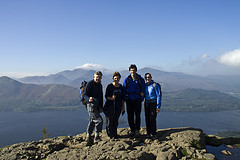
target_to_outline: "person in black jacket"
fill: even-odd
[[[86,87],[86,90],[84,94],[84,98],[88,101],[86,105],[89,115],[89,123],[87,129],[87,139],[86,137],[87,142],[91,142],[92,140],[91,134],[92,134],[95,127],[96,127],[95,134],[94,142],[101,140],[99,134],[102,130],[103,120],[100,114],[102,112],[103,108],[103,96],[101,80],[102,78],[102,73],[99,71],[94,74],[93,80],[89,81]]]
[[[118,124],[118,120],[120,116],[121,112],[124,113],[124,106],[123,89],[122,85],[119,83],[121,76],[119,72],[114,72],[113,75],[113,82],[108,85],[106,89],[105,97],[107,101],[106,101],[104,106],[103,111],[106,117],[106,130],[108,135],[111,139],[114,138],[118,138],[117,131]]]

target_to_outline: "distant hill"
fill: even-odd
[[[144,77],[144,74],[148,72],[152,74],[154,80],[160,83],[164,92],[178,91],[190,88],[202,89],[207,90],[218,90],[218,91],[230,93],[235,96],[240,97],[240,84],[239,86],[240,79],[240,75],[232,76],[208,76],[206,77],[189,75],[178,72],[166,72],[156,69],[147,67],[138,70],[138,73]],[[62,84],[74,87],[79,89],[80,83],[84,80],[88,81],[93,79],[93,75],[96,70],[76,69],[74,70],[68,70],[46,76],[35,76],[22,78],[17,80],[23,83],[34,84]],[[112,73],[103,71],[103,77],[102,82],[104,90],[108,84],[112,82]],[[130,75],[129,74],[128,70],[123,70],[119,72],[122,74],[121,83],[122,83],[126,76]]]
[[[182,112],[189,111],[195,111],[199,112],[204,111],[216,111],[231,110],[240,109],[240,99],[218,91],[212,90],[192,89],[187,89],[183,90],[174,92],[164,93],[163,96],[162,110],[165,111],[178,111]]]
[[[78,95],[78,90],[72,87],[60,84],[47,84],[43,85],[29,84],[24,84],[12,79],[8,77],[0,77],[0,111],[27,111],[50,110],[54,110],[69,109],[78,108],[80,104]]]
[[[44,84],[40,85],[32,84],[24,84],[8,77],[0,77],[0,111],[31,111],[54,110],[71,110],[79,108],[81,104],[79,98],[79,93],[78,89],[68,86],[60,84]],[[240,99],[224,93],[215,90],[211,90],[193,89],[194,88],[171,92],[163,92],[162,106],[161,110],[166,111],[218,111],[227,110],[240,109]]]

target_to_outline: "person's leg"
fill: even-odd
[[[128,100],[126,101],[127,109],[128,123],[132,133],[136,132],[135,131],[134,115],[134,105],[133,100]]]
[[[150,109],[149,105],[150,104],[145,102],[144,104],[145,112],[145,118],[146,126],[147,134],[150,135],[151,134],[150,129],[150,121],[149,120],[150,116],[150,112],[149,107]]]
[[[152,135],[156,135],[156,115],[157,117],[156,109],[156,105],[157,105],[155,101],[154,103],[150,103],[149,107],[150,109],[150,117],[149,121],[150,125],[149,128],[150,126],[150,132]]]
[[[134,112],[135,110],[136,121],[135,126],[136,124],[135,128],[138,132],[140,130],[141,120],[141,104],[142,104],[141,100],[135,100],[135,104],[134,107],[135,105],[134,110],[135,108]]]
[[[87,108],[89,116],[89,122],[87,128],[87,136],[91,136],[91,134],[92,134],[95,127],[95,122],[94,124],[93,119],[95,119],[95,116],[93,110],[92,104],[87,104]]]
[[[106,123],[106,132],[109,137],[110,137],[110,128],[109,130],[110,126],[110,117],[106,116],[105,115]]]
[[[102,133],[103,120],[99,112],[95,107],[94,109],[94,113],[93,111],[94,115],[93,121],[95,124],[96,128],[96,132],[95,137],[100,135],[99,134],[101,131]]]
[[[119,125],[118,121],[121,113],[121,110],[118,111],[116,111],[114,115],[113,122],[114,120],[113,125],[113,134],[116,139],[118,135],[117,134],[118,123]]]

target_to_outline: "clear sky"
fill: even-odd
[[[45,75],[59,72],[65,70],[72,70],[87,63],[93,64],[97,64],[106,68],[116,70],[128,69],[129,65],[135,63],[139,68],[148,67],[152,67],[166,71],[172,71],[198,75],[221,74],[240,74],[240,0],[0,0],[0,76],[5,75],[10,76]]]

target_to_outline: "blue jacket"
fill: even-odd
[[[160,110],[161,104],[161,97],[160,86],[155,83],[155,87],[153,89],[153,84],[154,82],[152,81],[150,82],[145,84],[145,100],[152,100],[156,99],[157,103],[156,109],[157,108],[159,108]]]
[[[136,80],[135,78],[134,82],[132,78],[130,74],[127,78],[126,77],[123,83],[123,88],[124,100],[126,101],[128,99],[141,99],[142,101],[144,100],[144,96],[140,96],[141,91],[142,92],[144,93],[145,87],[145,82],[143,78],[138,74],[137,73]],[[127,83],[128,80],[128,85]],[[138,83],[140,82],[141,84]]]

